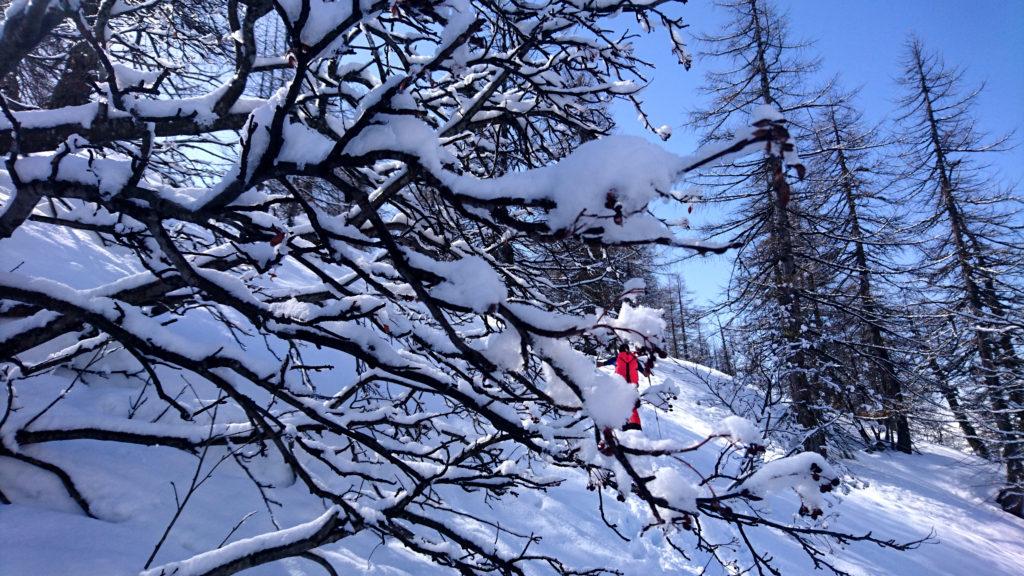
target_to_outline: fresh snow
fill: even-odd
[[[193,557],[184,561],[171,563],[144,571],[139,576],[190,576],[203,574],[219,566],[265,549],[281,547],[309,538],[322,530],[330,529],[337,521],[340,511],[339,506],[334,506],[312,521],[279,531],[239,540],[220,548]]]
[[[665,499],[671,506],[689,511],[697,511],[696,499],[699,494],[699,490],[690,479],[686,478],[678,469],[670,467],[656,469],[654,480],[647,486],[654,495]]]
[[[761,434],[750,421],[740,416],[733,415],[725,418],[719,422],[714,431],[717,434],[721,434],[727,436],[734,442],[744,444],[757,444],[762,442]]]
[[[628,302],[623,302],[616,318],[611,324],[622,331],[617,333],[625,339],[638,345],[643,345],[648,341],[661,342],[666,326],[662,309],[656,309],[641,305],[634,306]]]
[[[768,463],[736,485],[766,499],[756,509],[774,521],[909,541],[933,534],[932,541],[905,554],[856,544],[832,548],[840,567],[856,575],[897,574],[967,574],[1016,575],[1024,561],[1024,522],[999,511],[990,501],[999,476],[988,464],[945,447],[922,445],[922,455],[868,454],[831,466],[813,453],[783,457],[769,446]],[[86,518],[50,474],[0,456],[0,485],[14,504],[0,506],[0,574],[137,575],[174,512],[174,491],[188,486],[197,458],[175,448],[80,440],[19,445],[11,434],[0,441],[40,460],[57,462],[72,475],[98,519]],[[543,536],[535,550],[557,554],[573,567],[619,569],[625,574],[695,573],[704,560],[688,535],[668,534],[694,554],[692,564],[671,550],[661,528],[647,529],[652,513],[631,496],[620,504],[609,491],[604,500],[606,513],[628,543],[604,526],[585,474],[532,464],[538,477],[558,477],[565,483],[545,494],[522,492],[499,501],[440,485],[440,495],[474,513],[500,518],[504,529]],[[275,527],[250,477],[231,459],[225,460],[193,497],[153,564],[191,570],[268,542],[306,535],[329,510],[290,475],[288,467],[275,458],[256,458],[250,470],[262,482],[275,485]],[[667,359],[640,386],[644,431],[619,434],[622,446],[651,450],[680,450],[717,435],[707,448],[681,454],[684,461],[700,470],[711,470],[722,446],[761,444],[759,425],[724,411],[708,391],[729,378],[713,369]],[[29,286],[106,315],[111,293],[147,284],[153,275],[98,244],[89,232],[28,222],[5,241],[0,256],[0,283]],[[127,418],[137,386],[117,373],[134,365],[121,352],[105,357],[93,376],[81,381],[64,369],[23,381],[9,430],[17,429],[45,403],[61,394],[64,399],[28,428],[34,430],[93,428],[196,441],[203,428],[183,425],[175,416]],[[535,339],[529,344],[549,358],[542,388],[558,402],[582,407],[599,426],[617,427],[633,407],[638,390],[559,339]],[[557,330],[580,323],[601,324],[603,317],[572,318],[511,301],[493,269],[469,255],[453,262],[414,257],[410,264],[436,277],[426,288],[436,297],[479,310],[501,303],[522,319]],[[125,327],[160,338],[163,345],[187,355],[245,355],[251,364],[273,345],[251,336],[239,342],[220,323],[192,310],[164,330],[152,330],[137,310],[128,306],[121,321]],[[447,574],[393,543],[382,545],[369,532],[324,547],[320,553],[345,574]],[[298,300],[311,281],[292,267],[278,266],[275,283],[260,288],[288,297],[273,308],[284,319],[336,314],[341,307],[370,311],[381,303],[368,295],[339,300],[329,307]],[[667,457],[645,472],[655,478],[648,486],[672,508],[690,511],[709,489],[687,468]],[[522,339],[513,326],[490,326],[473,345],[501,370],[520,370]],[[749,536],[789,574],[809,573],[808,561],[796,544],[777,534],[755,529]],[[320,390],[328,396],[342,394],[356,383],[351,358],[310,350],[306,362],[335,365],[324,377],[338,388]],[[625,303],[616,321],[655,339],[664,329],[659,311]],[[388,362],[404,363],[403,351],[347,323],[336,327],[340,335],[369,341]],[[249,574],[319,574],[322,569],[305,559],[290,559],[250,570]],[[225,411],[207,433],[243,436],[251,431],[243,415]],[[26,356],[33,363],[89,343],[66,338]],[[395,332],[410,330],[408,320],[385,309],[377,314]],[[509,453],[498,469],[505,474],[528,466],[518,453]],[[581,457],[615,467],[591,442],[583,442]],[[445,336],[417,326],[418,335],[447,353]],[[735,536],[723,526],[707,523],[708,538],[726,542]],[[42,313],[0,325],[0,335],[18,322],[45,323],[53,316]],[[480,541],[494,541],[486,526],[458,525]],[[67,214],[83,221],[105,221],[110,214],[77,210]],[[243,295],[262,282],[254,277],[226,288]],[[158,366],[166,385],[181,388],[180,375]],[[324,222],[339,234],[359,235],[339,219]],[[801,504],[824,512],[817,520],[796,515]],[[509,406],[489,406],[516,423],[520,415]],[[826,495],[818,488],[836,476],[845,483]],[[580,387],[579,398],[557,374],[569,373]],[[204,471],[225,454],[223,447],[212,447]],[[181,402],[193,410],[212,399],[184,397]],[[74,364],[82,368],[93,354],[84,354]],[[467,385],[461,389],[471,398],[481,398]],[[380,511],[366,509],[363,516],[373,519]],[[429,450],[410,441],[403,448]],[[428,410],[410,417],[433,418]],[[822,469],[816,479],[810,464]],[[677,515],[662,508],[663,518]]]
[[[825,515],[816,521],[796,516],[801,497],[787,488],[773,493],[771,476],[804,466],[791,460],[781,468],[768,466],[745,483],[769,494],[759,508],[773,520],[874,535],[906,542],[932,534],[934,541],[903,554],[869,546],[832,547],[840,568],[858,576],[898,575],[903,576],[961,575],[1018,576],[1024,563],[1024,521],[1001,512],[991,501],[992,487],[998,484],[998,472],[979,460],[946,447],[923,445],[921,454],[863,453],[836,468],[849,492],[822,495]],[[75,477],[84,493],[95,503],[99,520],[90,519],[56,496],[62,493],[53,479],[8,459],[0,459],[0,483],[15,504],[0,507],[0,573],[15,575],[136,575],[174,511],[170,480],[185,487],[197,460],[172,448],[130,446],[85,440],[24,446],[30,454],[61,462]],[[453,489],[447,496],[460,498],[471,512],[492,509],[506,529],[543,536],[535,546],[537,552],[556,552],[573,567],[617,569],[628,575],[699,574],[700,554],[693,550],[693,564],[671,551],[660,528],[640,534],[651,513],[632,497],[622,504],[605,497],[606,513],[630,542],[619,539],[601,523],[596,494],[586,489],[588,479],[583,474],[559,472],[566,482],[546,494],[526,493],[494,502]],[[285,506],[276,511],[281,528],[295,530],[275,534],[254,486],[233,463],[227,462],[200,488],[158,556],[154,567],[190,559],[193,564],[212,559],[205,552],[224,559],[254,544],[252,538],[297,536],[317,527],[332,512],[297,484],[289,484],[286,468],[272,462],[259,465],[257,473],[284,486],[273,493]],[[655,387],[673,381],[678,395],[671,412],[656,411],[645,403],[641,409],[645,432],[629,434],[631,442],[671,442],[677,446],[693,444],[718,430],[729,429],[745,434],[742,425],[717,405],[706,388],[727,377],[712,370],[680,361],[661,361],[649,383]],[[382,545],[371,534],[361,534],[324,547],[320,552],[342,573],[397,576],[450,574],[391,543]],[[680,509],[689,509],[692,499],[701,495],[696,476],[668,464],[655,470],[651,489]],[[795,542],[760,531],[748,531],[758,546],[773,556],[785,575],[815,574]],[[246,571],[254,575],[319,575],[323,568],[297,557]],[[685,453],[684,459],[707,470],[718,451]],[[132,391],[112,384],[105,393],[113,408]],[[218,551],[217,546],[235,523],[251,512],[256,512]],[[67,386],[68,380],[54,375],[35,383],[41,386]],[[692,538],[676,536],[672,539],[692,547]],[[516,465],[514,456],[501,466],[509,471]],[[707,534],[721,541],[729,534]]]
[[[606,206],[610,199],[621,205],[622,214],[629,215],[644,211],[653,200],[671,190],[685,164],[685,159],[639,137],[627,136],[612,136],[584,143],[556,165],[484,180],[466,176],[444,175],[450,187],[458,193],[481,199],[522,198],[532,201],[556,201],[557,205],[548,216],[548,226],[554,230],[578,227],[581,214],[592,217],[603,215],[605,224],[611,226],[610,211]]]

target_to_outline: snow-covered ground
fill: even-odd
[[[76,479],[101,520],[85,518],[71,502],[54,497],[62,492],[53,480],[8,459],[0,459],[0,484],[15,504],[0,507],[0,575],[137,575],[174,512],[173,478],[180,494],[190,481],[197,459],[173,448],[131,446],[95,441],[43,443],[24,448],[31,454],[60,462]],[[830,500],[826,515],[817,522],[833,529],[908,541],[932,534],[933,540],[909,552],[895,552],[867,544],[832,549],[839,567],[857,575],[953,575],[1018,576],[1024,572],[1024,521],[1003,513],[989,501],[996,472],[975,459],[941,446],[921,446],[921,454],[911,456],[892,453],[861,454],[844,464],[851,475],[848,492]],[[649,514],[632,498],[621,504],[608,494],[604,499],[607,515],[627,542],[604,526],[598,511],[597,493],[586,489],[587,477],[575,474],[547,494],[525,493],[498,503],[466,503],[472,507],[493,506],[503,528],[543,536],[536,549],[556,552],[574,567],[616,569],[627,575],[701,574],[700,553],[690,563],[670,549],[659,529],[640,534]],[[255,487],[234,463],[227,460],[194,496],[153,564],[173,562],[216,547],[243,517],[254,512],[226,541],[256,536],[273,528]],[[672,412],[658,411],[646,405],[641,411],[647,437],[696,441],[707,435],[726,414],[709,395],[706,387],[723,377],[711,370],[683,362],[664,361],[649,383],[657,385],[670,377],[681,390]],[[323,553],[342,574],[409,575],[450,573],[445,568],[431,567],[408,552],[365,533],[325,548]],[[795,542],[762,531],[755,536],[757,545],[770,553],[785,575],[804,575],[813,571]],[[285,505],[276,514],[281,527],[307,522],[324,512],[322,504],[309,498],[299,486],[275,490],[273,496]],[[294,559],[253,569],[251,574],[322,574],[324,570],[308,560]],[[797,517],[798,497],[784,494],[766,501],[773,520],[808,522]],[[698,468],[718,453],[711,450],[692,455]],[[119,392],[112,386],[108,401],[113,403]],[[271,478],[276,471],[269,467],[261,473]],[[51,384],[60,385],[60,377],[55,375]],[[694,543],[683,536],[677,543]]]
[[[875,547],[853,546],[835,550],[839,567],[854,574],[869,576],[965,575],[1018,576],[1024,573],[1024,521],[1001,511],[992,501],[999,482],[999,473],[994,466],[974,457],[943,446],[925,444],[916,446],[921,454],[907,455],[896,452],[858,453],[855,460],[841,461],[849,475],[845,485],[850,488],[848,493],[832,501],[833,506],[823,521],[832,528],[854,534],[868,532],[899,541],[911,541],[932,533],[932,539],[912,551],[894,552]],[[664,367],[654,379],[673,377],[682,390],[674,412],[659,417],[665,437],[685,437],[706,432],[722,413],[706,393],[708,369],[679,361]],[[807,574],[809,570],[803,557],[790,541],[764,542],[783,566],[791,566],[784,574]],[[790,507],[776,506],[778,519],[787,519],[795,508],[796,498]]]

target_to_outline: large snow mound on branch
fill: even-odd
[[[0,458],[0,483],[15,504],[0,507],[0,575],[136,575],[174,511],[172,482],[186,487],[196,460],[172,448],[126,446],[89,440],[29,446],[34,455],[61,461],[81,481],[81,488],[96,504],[101,520],[88,519],[69,502],[55,501],[51,495],[60,493],[53,480],[17,463]],[[842,464],[855,478],[847,495],[825,495],[825,516],[817,522],[855,533],[868,532],[906,542],[934,532],[935,542],[903,554],[866,546],[833,549],[840,568],[860,576],[951,574],[1019,575],[1024,561],[1024,522],[1001,512],[990,502],[991,488],[999,483],[997,473],[981,461],[946,448],[925,445],[920,455],[864,454]],[[630,497],[624,504],[607,497],[604,503],[609,518],[630,541],[622,541],[603,525],[597,507],[597,495],[586,489],[587,478],[579,473],[546,494],[527,494],[487,503],[472,494],[458,495],[480,512],[492,505],[504,529],[543,536],[535,551],[555,552],[576,568],[608,568],[630,576],[691,573],[656,529],[640,535],[649,513]],[[222,553],[232,553],[230,544],[271,530],[256,491],[242,472],[226,464],[211,481],[200,488],[158,556],[156,564],[170,563],[216,547],[231,526],[250,512],[256,513],[229,538]],[[641,389],[672,381],[679,390],[671,412],[657,411],[645,402],[640,411],[647,440],[692,443],[718,431],[729,414],[717,407],[708,389],[728,377],[707,368],[676,360],[664,360]],[[429,566],[402,549],[383,544],[367,533],[324,547],[321,552],[342,574],[413,575],[451,574],[445,568]],[[788,539],[757,534],[759,548],[774,556],[785,575],[813,574],[804,554]],[[283,527],[306,525],[324,512],[311,506],[299,486],[274,492],[285,506],[277,513]],[[658,476],[658,494],[679,502],[689,501],[696,489],[685,474],[676,472]],[[324,569],[305,559],[291,559],[244,572],[255,575],[320,575]],[[794,520],[800,497],[787,489],[777,492],[766,490],[770,517],[782,521]],[[699,451],[692,456],[695,467],[710,467]],[[63,377],[53,376],[51,386],[67,385]],[[713,539],[724,540],[729,534],[707,534]],[[272,477],[274,469],[260,471]]]
[[[687,161],[657,145],[635,136],[611,136],[584,143],[554,166],[546,166],[523,173],[513,173],[487,180],[478,180],[469,176],[453,177],[450,183],[455,190],[468,196],[491,200],[505,198],[524,198],[537,201],[547,200],[556,201],[557,206],[548,217],[548,225],[553,229],[572,227],[581,214],[594,215],[607,213],[610,205],[618,204],[625,215],[644,210],[659,194],[668,194]]]

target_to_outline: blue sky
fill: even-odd
[[[977,111],[980,128],[994,134],[1017,131],[1014,140],[1018,147],[991,160],[1007,180],[1024,187],[1024,0],[775,0],[775,5],[788,15],[793,38],[813,42],[811,53],[822,57],[822,77],[838,74],[843,85],[857,91],[857,100],[869,120],[879,121],[895,115],[894,97],[898,94],[894,79],[898,75],[904,44],[910,33],[919,36],[930,50],[939,50],[948,64],[964,67],[968,85],[986,84]],[[652,82],[642,94],[653,123],[671,125],[674,136],[663,145],[680,155],[695,150],[696,135],[687,128],[687,112],[701,102],[697,91],[705,72],[717,64],[697,58],[688,73],[676,61],[662,30],[635,40],[638,53],[657,67],[650,75]],[[715,300],[729,275],[730,257],[715,256],[696,259],[677,267],[700,301]],[[715,32],[724,17],[710,0],[692,0],[677,10],[690,24],[690,37],[702,32]],[[613,109],[620,133],[644,134],[631,107],[617,104]],[[697,207],[691,220],[696,224],[714,214]],[[690,48],[696,53],[698,46],[694,40]],[[657,136],[645,135],[657,142]]]

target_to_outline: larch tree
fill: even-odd
[[[962,71],[945,65],[938,55],[928,52],[918,39],[910,39],[900,81],[903,89],[901,125],[906,193],[922,211],[920,230],[930,238],[921,250],[919,289],[933,299],[935,313],[942,315],[943,338],[937,343],[939,352],[961,358],[971,368],[954,381],[944,383],[943,393],[953,400],[959,393],[974,400],[962,408],[975,414],[993,454],[1005,465],[1006,482],[997,499],[1005,510],[1024,516],[1024,380],[1019,349],[1021,334],[1021,273],[1024,262],[1021,239],[1019,200],[992,177],[992,170],[979,159],[981,154],[1000,150],[1006,139],[987,139],[977,128],[972,109],[980,90],[965,88]]]
[[[827,353],[831,359],[836,387],[832,396],[834,404],[846,403],[853,422],[869,446],[889,446],[906,453],[912,452],[909,418],[910,402],[904,391],[907,375],[903,342],[906,335],[907,315],[898,313],[891,303],[901,277],[901,268],[896,261],[913,241],[888,195],[894,186],[892,172],[880,158],[893,147],[876,130],[866,127],[861,114],[846,95],[834,94],[827,104],[810,112],[811,136],[800,154],[809,167],[803,217],[818,252],[813,256],[817,266],[826,270],[826,279],[811,296],[816,310],[829,318]],[[861,422],[868,415],[882,425],[882,432],[870,437]]]
[[[763,350],[757,354],[775,366],[762,374],[761,386],[778,390],[767,390],[767,396],[788,401],[798,443],[806,450],[825,451],[826,435],[816,381],[821,371],[809,345],[811,304],[804,295],[808,271],[801,257],[797,203],[793,188],[785,181],[783,162],[771,156],[741,160],[703,174],[700,181],[709,192],[709,200],[730,206],[727,218],[708,227],[708,233],[742,245],[738,253],[725,305],[742,323],[735,333]],[[802,111],[820,101],[821,91],[807,90],[807,75],[819,65],[802,57],[806,45],[791,42],[784,17],[766,0],[732,0],[718,4],[731,16],[718,34],[703,37],[703,60],[712,62],[720,71],[707,72],[704,90],[711,102],[691,115],[695,125],[704,131],[704,141],[728,140],[739,121],[756,110],[778,110],[792,118],[802,119]]]

